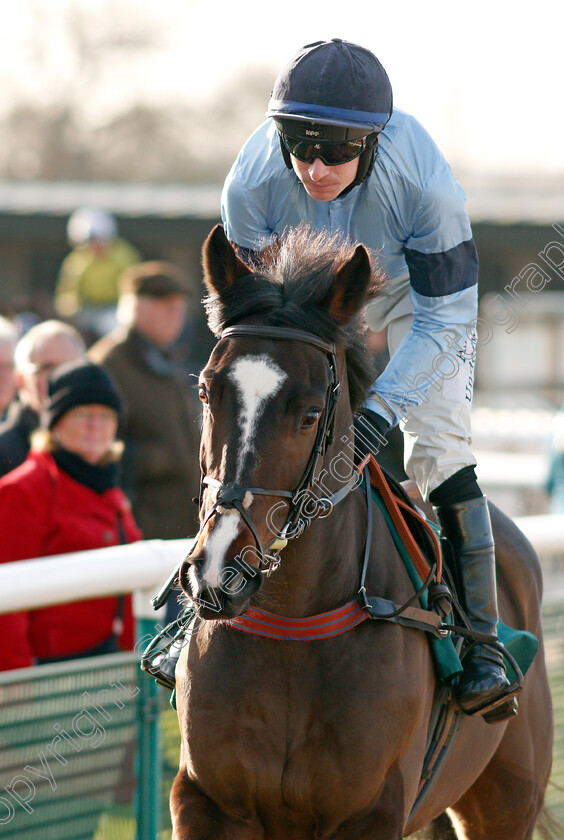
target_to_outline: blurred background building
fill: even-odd
[[[560,101],[559,28],[551,24],[555,4],[539,0],[532,15],[517,17],[511,4],[477,1],[461,27],[446,0],[434,0],[429,7],[408,1],[403,11],[364,3],[345,21],[338,5],[329,0],[322,21],[277,19],[276,34],[257,0],[211,8],[201,0],[149,0],[145,3],[74,0],[51,0],[23,0],[12,8],[11,25],[0,32],[0,131],[0,312],[25,326],[54,315],[54,294],[61,264],[68,251],[66,223],[77,206],[101,207],[115,216],[120,235],[146,260],[164,259],[184,269],[193,287],[189,314],[193,371],[204,361],[213,342],[201,310],[200,248],[204,237],[219,218],[221,184],[241,144],[263,118],[273,80],[282,63],[303,43],[338,36],[367,45],[378,55],[391,77],[396,105],[414,114],[437,141],[464,187],[480,258],[481,332],[477,370],[474,433],[482,484],[514,512],[537,512],[546,508],[553,417],[564,402],[564,264],[564,252],[546,250],[554,240],[564,246],[564,158],[561,147],[564,112],[554,104]]]

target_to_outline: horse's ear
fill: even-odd
[[[343,325],[349,322],[357,313],[366,301],[371,285],[373,274],[371,263],[367,250],[363,245],[358,245],[352,256],[337,269],[333,283],[325,300],[328,313],[336,324]]]
[[[208,236],[204,243],[202,253],[202,261],[204,273],[204,281],[209,291],[220,295],[226,289],[237,279],[252,273],[251,269],[238,257],[227,237],[221,224],[217,224]]]

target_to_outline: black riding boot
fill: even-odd
[[[463,591],[463,596],[468,618],[472,629],[490,636],[497,642],[497,625],[498,619],[494,543],[486,498],[482,496],[450,505],[434,507],[442,534],[452,545]],[[463,659],[464,670],[455,688],[456,698],[461,710],[470,715],[479,712],[491,715],[488,721],[503,720],[516,713],[516,701],[509,696],[510,683],[507,679],[502,655],[499,650],[486,644],[476,644]],[[492,713],[499,707],[499,714]]]

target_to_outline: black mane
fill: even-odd
[[[238,279],[220,295],[211,293],[204,300],[210,328],[217,338],[225,328],[252,319],[266,325],[291,327],[304,330],[345,347],[350,398],[353,410],[359,407],[375,377],[371,354],[367,347],[362,312],[344,327],[340,327],[332,320],[323,304],[339,265],[351,256],[354,249],[339,236],[316,232],[304,225],[292,230],[274,245],[260,253],[251,268],[253,273]],[[367,301],[376,296],[384,286],[384,277],[372,258],[373,272]]]

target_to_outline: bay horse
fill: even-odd
[[[199,392],[204,408],[200,456],[202,473],[201,526],[194,548],[179,570],[182,588],[198,606],[200,627],[183,650],[176,671],[176,699],[182,740],[180,766],[170,794],[174,840],[398,840],[434,824],[435,836],[463,840],[530,840],[540,814],[551,767],[552,709],[542,644],[540,567],[532,547],[514,524],[492,505],[497,554],[500,612],[506,624],[531,631],[541,642],[519,697],[519,715],[507,722],[488,725],[480,716],[464,717],[440,775],[422,806],[413,815],[437,684],[427,633],[392,622],[365,621],[342,633],[308,641],[242,632],[240,621],[254,610],[297,626],[300,619],[331,613],[358,598],[362,552],[369,557],[366,591],[403,605],[415,590],[379,507],[372,502],[370,542],[365,546],[369,510],[364,492],[355,485],[350,449],[353,415],[373,378],[359,320],[364,305],[381,281],[364,246],[348,246],[330,236],[297,228],[257,267],[243,263],[218,225],[204,242],[203,257],[209,324],[219,339],[200,377]],[[302,495],[317,478],[331,502],[305,516]],[[443,832],[446,811],[453,824]]]

